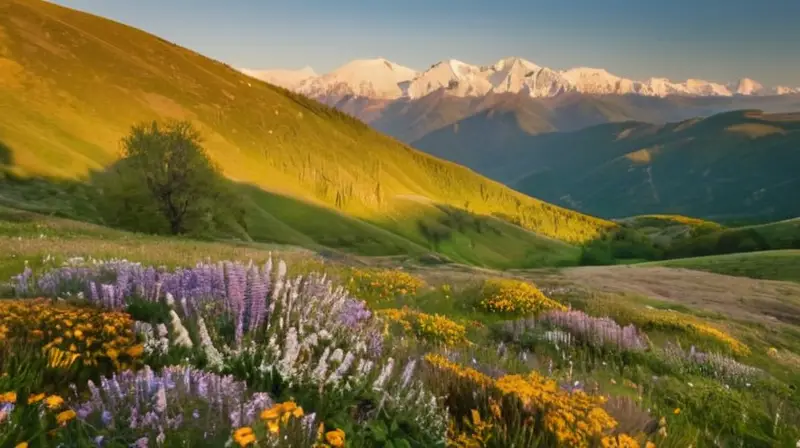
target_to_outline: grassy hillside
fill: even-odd
[[[723,229],[713,232],[706,233],[675,242],[666,252],[667,258],[680,258],[727,254],[783,249],[800,249],[800,218],[759,225]]]
[[[526,151],[507,161],[505,166],[526,166],[530,174],[512,184],[518,190],[589,213],[610,218],[645,213],[681,214],[716,220],[741,216],[781,219],[800,215],[800,204],[794,198],[794,193],[800,190],[800,176],[794,167],[800,163],[800,114],[764,114],[758,111],[737,111],[662,126],[638,123],[607,124],[577,132],[529,138]]]
[[[250,234],[254,239],[303,244],[312,242],[374,254],[436,250],[456,259],[470,247],[496,247],[499,235],[453,231],[447,244],[434,244],[422,234],[413,216],[425,217],[440,207],[463,209],[476,216],[494,216],[527,229],[526,233],[506,223],[498,224],[515,243],[522,258],[502,254],[502,265],[524,263],[528,253],[546,246],[553,252],[572,249],[560,242],[579,242],[591,239],[614,224],[570,211],[524,196],[460,166],[431,157],[375,132],[345,114],[244,75],[227,66],[143,32],[121,24],[40,1],[5,0],[0,5],[0,160],[9,172],[24,178],[41,177],[62,182],[79,181],[92,170],[98,170],[117,159],[119,138],[137,121],[172,118],[192,120],[203,132],[208,151],[231,180],[241,183],[252,200]],[[31,188],[24,194],[3,192],[7,201],[27,202]],[[410,207],[405,197],[422,197],[426,203]],[[396,216],[396,208],[411,209],[405,218]]]
[[[727,275],[763,279],[800,282],[800,250],[777,250],[768,251],[720,255],[679,259],[642,264],[641,266],[655,265],[676,268],[680,268],[704,271]]]

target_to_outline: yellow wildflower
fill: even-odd
[[[250,427],[243,427],[238,429],[234,432],[233,439],[239,446],[244,447],[248,445],[256,442],[256,438],[252,428]]]
[[[336,448],[344,446],[345,440],[345,433],[342,429],[337,429],[332,431],[327,432],[325,436],[327,443]]]
[[[56,395],[51,395],[44,399],[45,403],[49,409],[54,410],[58,408],[63,405],[64,401],[60,396]]]
[[[56,418],[57,423],[63,425],[70,421],[76,417],[76,413],[74,410],[68,409],[58,414]]]
[[[47,394],[41,393],[40,394],[30,395],[27,400],[28,404],[33,404],[38,402],[44,399],[46,395]]]
[[[16,403],[17,396],[16,392],[11,391],[1,394],[0,395],[0,403]]]

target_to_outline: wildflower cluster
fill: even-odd
[[[465,326],[455,322],[442,315],[436,314],[432,315],[413,310],[406,308],[401,309],[387,309],[381,310],[377,313],[389,321],[397,324],[407,332],[411,332],[421,339],[436,344],[443,344],[449,346],[455,346],[467,343]]]
[[[63,398],[58,395],[48,395],[44,393],[33,393],[24,397],[13,391],[0,393],[0,441],[5,440],[4,445],[12,442],[8,439],[3,437],[19,432],[23,433],[38,429],[47,431],[49,437],[57,434],[58,430],[73,421],[77,415],[74,410],[66,406]],[[34,412],[28,415],[35,415],[35,421],[24,421],[26,427],[22,427],[15,415],[25,414],[28,409],[33,409]],[[16,446],[27,446],[27,442],[23,441]]]
[[[494,385],[494,379],[474,369],[450,361],[442,355],[430,353],[425,356],[425,361],[437,371],[443,373],[450,375],[481,387],[489,387]]]
[[[693,346],[687,351],[675,344],[668,343],[663,352],[665,359],[683,371],[704,375],[728,383],[742,385],[749,383],[763,374],[760,369],[743,364],[735,360],[718,353],[705,353],[699,351]]]
[[[602,407],[604,401],[602,397],[591,396],[580,390],[570,393],[561,389],[555,381],[543,377],[534,371],[527,376],[517,375],[505,376],[497,380],[496,387],[504,394],[518,397],[526,408],[536,409],[543,414],[543,426],[549,433],[553,434],[559,443],[570,446],[586,446],[589,441],[601,438],[603,434],[615,427],[617,423]]]
[[[621,350],[641,351],[647,348],[646,336],[642,333],[632,324],[623,327],[609,317],[592,317],[581,311],[571,310],[569,311],[552,311],[542,314],[539,320],[556,326],[568,332],[588,345],[599,346],[611,345]]]
[[[424,282],[420,279],[408,273],[396,270],[369,270],[351,269],[349,275],[347,282],[348,291],[354,296],[362,298],[366,300],[379,302],[407,296],[412,296],[416,294],[418,290],[424,286]]]
[[[520,416],[532,433],[543,431],[552,436],[559,446],[589,446],[602,441],[610,446],[633,446],[624,444],[633,439],[623,433],[611,438],[608,434],[617,427],[617,421],[603,409],[605,401],[603,397],[590,395],[579,389],[570,390],[560,387],[557,382],[534,371],[527,375],[504,375],[496,380],[473,369],[451,362],[441,355],[430,354],[424,359],[440,375],[446,375],[439,381],[449,382],[449,394],[460,394],[460,399],[469,403],[479,390],[487,394],[487,402],[482,404],[496,418],[491,426],[495,426],[497,431],[504,432],[504,425],[514,426],[513,422],[502,420],[504,416]],[[471,423],[472,428],[467,433],[450,430],[452,445],[461,447],[480,446],[471,444],[476,435],[474,416]]]
[[[88,387],[91,395],[88,401],[76,400],[74,405],[78,418],[96,428],[98,437],[118,436],[123,427],[130,442],[144,438],[155,441],[162,440],[173,432],[197,440],[224,440],[233,428],[256,421],[260,411],[272,405],[272,401],[267,393],[249,393],[245,384],[231,376],[222,376],[185,366],[167,367],[157,374],[147,366],[142,370],[135,372],[129,370],[113,375],[110,379],[102,378],[99,385],[89,382]]]
[[[547,297],[533,285],[527,282],[508,279],[490,279],[485,282],[482,292],[481,307],[490,312],[527,315],[549,310],[566,310],[565,306]]]
[[[644,329],[651,328],[659,328],[676,329],[714,340],[728,347],[734,354],[744,356],[748,355],[750,351],[749,347],[745,344],[723,331],[689,316],[672,311],[668,311],[653,309],[646,309],[640,316],[634,318],[638,320],[637,324]]]
[[[118,369],[142,355],[143,348],[136,341],[133,331],[133,321],[127,313],[103,311],[99,309],[52,303],[49,299],[36,300],[4,300],[0,302],[0,344],[5,339],[19,339],[33,342],[41,347],[49,359],[49,366],[53,368],[68,368],[78,361],[85,366],[92,366],[108,362]]]

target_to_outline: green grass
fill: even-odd
[[[21,272],[27,262],[33,269],[41,266],[44,260],[51,257],[60,262],[72,257],[78,257],[104,259],[121,258],[158,265],[179,266],[192,266],[198,261],[212,258],[263,261],[273,254],[295,261],[317,259],[312,252],[298,247],[271,244],[230,242],[209,242],[144,235],[110,229],[102,226],[53,217],[47,217],[33,213],[0,207],[0,283]]]
[[[346,246],[353,251],[370,255],[420,252],[424,238],[415,230],[416,222],[400,223],[404,230],[398,235],[392,212],[408,196],[421,197],[434,205],[465,209],[476,215],[500,217],[539,235],[571,243],[590,240],[615,224],[547,204],[516,192],[460,166],[434,158],[369,129],[365,124],[316,102],[246,76],[228,66],[125,25],[41,1],[10,0],[0,4],[0,138],[5,169],[20,176],[81,180],[92,170],[100,169],[117,159],[119,142],[133,123],[145,120],[174,118],[191,120],[202,132],[208,152],[231,180],[247,184],[274,196],[253,198],[250,219],[254,239],[305,245]],[[487,265],[526,264],[543,244],[530,232],[526,237],[504,246],[523,245],[519,255],[504,257],[482,250],[487,256],[471,256],[469,261]],[[499,240],[456,233],[442,253],[465,261],[470,244],[489,248]]]
[[[642,266],[653,265],[697,270],[727,275],[764,279],[800,282],[800,250],[777,250],[768,251],[679,259],[642,264]]]

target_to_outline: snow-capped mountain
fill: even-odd
[[[331,72],[318,77],[308,79],[301,83],[295,90],[307,96],[314,98],[343,98],[347,96],[366,97],[380,99],[395,99],[406,95],[405,84],[419,74],[412,69],[393,63],[382,58],[378,59],[366,59],[353,61]]]
[[[240,69],[240,71],[247,75],[293,91],[303,82],[307,80],[318,76],[312,68],[308,66],[298,70],[288,70],[284,69],[266,70]]]
[[[674,95],[727,97],[736,96],[782,95],[800,93],[800,88],[779,87],[766,87],[748,77],[728,85],[694,78],[679,82],[656,77],[641,81],[619,77],[603,69],[582,67],[559,71],[550,69],[518,57],[508,57],[488,66],[477,66],[453,59],[442,61],[421,72],[393,63],[382,58],[355,60],[325,75],[308,77],[296,82],[302,76],[290,77],[287,71],[261,71],[302,94],[333,104],[345,97],[360,97],[384,100],[421,98],[436,91],[443,91],[447,96],[465,97],[479,97],[492,93],[520,93],[535,98],[547,98],[570,92],[597,95],[618,95],[633,94],[662,97]],[[241,70],[249,74],[258,72]]]

